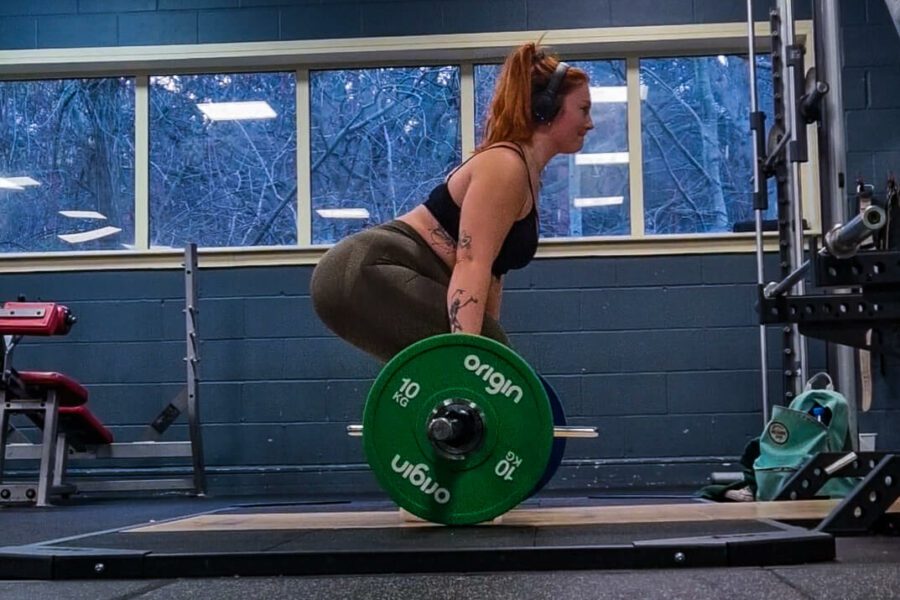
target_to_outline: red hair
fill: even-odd
[[[538,43],[530,42],[519,47],[507,57],[497,80],[493,97],[486,120],[484,138],[478,146],[476,152],[502,141],[523,142],[530,141],[537,125],[532,114],[532,96],[546,89],[550,79],[560,61],[555,57],[546,54],[538,47]],[[588,81],[588,76],[583,70],[571,66],[567,71],[558,91],[558,98],[562,98],[575,87]]]

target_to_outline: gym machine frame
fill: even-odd
[[[197,274],[198,264],[196,243],[186,245],[184,255],[186,358],[186,386],[158,415],[148,426],[141,441],[72,445],[67,438],[67,432],[59,426],[57,394],[50,392],[45,401],[15,398],[10,390],[4,390],[4,418],[0,427],[7,427],[9,414],[39,413],[44,416],[42,443],[30,443],[22,433],[14,429],[2,431],[0,454],[0,487],[7,492],[0,499],[0,504],[33,502],[40,507],[50,504],[50,497],[57,495],[67,496],[78,491],[91,492],[176,490],[190,491],[201,496],[207,492],[199,407],[199,341],[198,337]],[[95,479],[77,478],[77,486],[66,481],[67,464],[70,459],[184,458],[191,457],[191,475],[183,477],[127,478],[115,479],[108,475]],[[4,460],[29,460],[40,459],[38,489],[31,483],[2,483]],[[162,435],[185,410],[187,414],[189,439],[185,441],[162,441]],[[11,358],[16,345],[23,336],[16,336],[2,346],[3,370],[12,374]],[[14,435],[25,442],[6,443]]]
[[[748,16],[751,75],[751,125],[757,157],[754,170],[754,207],[756,214],[758,283],[764,420],[768,419],[765,327],[782,324],[782,371],[786,403],[798,394],[808,374],[803,336],[821,339],[829,343],[829,365],[846,396],[856,400],[855,349],[900,355],[900,250],[860,250],[865,241],[888,222],[885,210],[873,203],[848,222],[841,100],[837,94],[827,95],[830,87],[840,89],[840,29],[835,1],[815,0],[814,5],[816,55],[831,84],[819,81],[815,68],[804,75],[804,47],[794,39],[791,1],[779,0],[771,11],[772,55],[776,120],[768,136],[770,149],[766,153],[764,116],[756,102],[753,18]],[[900,461],[895,453],[854,452],[842,453],[819,453],[783,485],[777,500],[811,499],[831,477],[861,477],[861,481],[816,529],[831,534],[865,533],[878,526],[893,525],[884,514],[900,495]],[[810,238],[810,259],[803,261],[804,245],[798,164],[807,161],[806,125],[819,123],[820,185],[823,199],[822,248],[815,237]],[[775,176],[777,184],[780,281],[766,283],[763,276],[762,216],[768,207],[765,179]],[[853,449],[857,448],[856,401],[851,401],[851,437]],[[804,280],[811,274],[814,286],[832,293],[807,294]],[[752,4],[748,1],[748,15],[752,15]]]
[[[897,531],[897,516],[886,514],[900,495],[900,456],[891,453],[868,452],[828,453],[822,452],[813,457],[785,483],[775,500],[804,500],[813,499],[821,488],[833,477],[851,477],[862,478],[858,485],[817,525],[816,530],[836,535],[863,534],[874,530]]]
[[[839,58],[839,27],[834,1],[820,0],[815,1],[814,31],[818,63],[833,79],[830,84],[819,80],[816,68],[803,75],[805,47],[794,39],[791,2],[780,0],[771,12],[772,48],[775,106],[775,122],[766,137],[763,113],[758,110],[756,103],[753,24],[750,20],[752,101],[751,127],[756,153],[754,175],[754,208],[756,212],[760,326],[783,325],[782,371],[784,386],[783,400],[788,402],[800,392],[807,375],[804,335],[855,348],[900,353],[900,345],[895,334],[900,308],[895,296],[900,290],[900,273],[895,269],[900,252],[857,252],[862,242],[885,224],[885,211],[874,205],[847,223],[847,204],[843,159],[843,135],[838,94],[828,94],[829,88],[840,87],[840,70],[834,64]],[[799,164],[809,161],[805,126],[818,122],[820,161],[820,190],[829,203],[823,205],[823,247],[819,250],[815,237],[810,237],[811,259],[803,261],[804,243],[800,197]],[[762,216],[769,206],[765,181],[775,176],[778,194],[778,232],[780,281],[766,283],[763,273]],[[843,381],[837,373],[837,386],[848,396],[856,396],[855,381]],[[831,294],[806,294],[805,283],[811,273],[815,287],[830,289]],[[765,381],[765,339],[761,343],[763,375]],[[764,393],[764,419],[769,415]]]

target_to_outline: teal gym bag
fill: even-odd
[[[829,376],[826,389],[809,389],[817,374],[806,386],[806,390],[795,398],[788,407],[774,406],[771,418],[760,437],[760,453],[753,465],[757,488],[756,499],[765,501],[774,499],[784,483],[814,455],[820,452],[839,452],[850,449],[849,443],[848,404],[844,396],[834,390]],[[842,497],[852,489],[856,482],[854,478],[833,478],[819,490],[817,496]]]

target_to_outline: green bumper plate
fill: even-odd
[[[527,362],[506,346],[484,337],[459,334],[446,334],[432,337],[412,345],[393,358],[382,370],[371,389],[365,406],[363,443],[367,459],[380,484],[397,504],[423,519],[444,524],[471,524],[493,519],[514,507],[531,494],[547,469],[553,442],[553,418],[544,386]],[[475,405],[482,419],[484,430],[480,445],[464,455],[451,457],[439,450],[428,437],[427,426],[433,411],[449,400]]]

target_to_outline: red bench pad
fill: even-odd
[[[20,335],[39,336],[64,335],[68,333],[75,319],[70,318],[70,312],[67,307],[56,303],[36,302],[4,302],[0,308],[7,312],[0,314],[0,335]],[[27,314],[27,312],[38,310],[41,314],[33,315]]]
[[[77,382],[65,375],[55,372],[19,371],[18,375],[28,390],[29,394],[38,394],[42,397],[46,397],[47,392],[52,389],[57,392],[60,407],[73,407],[83,405],[88,399],[88,391]]]
[[[72,442],[80,442],[86,444],[109,444],[113,442],[113,435],[89,410],[86,406],[68,406],[59,408],[59,424],[60,430],[66,432]]]

